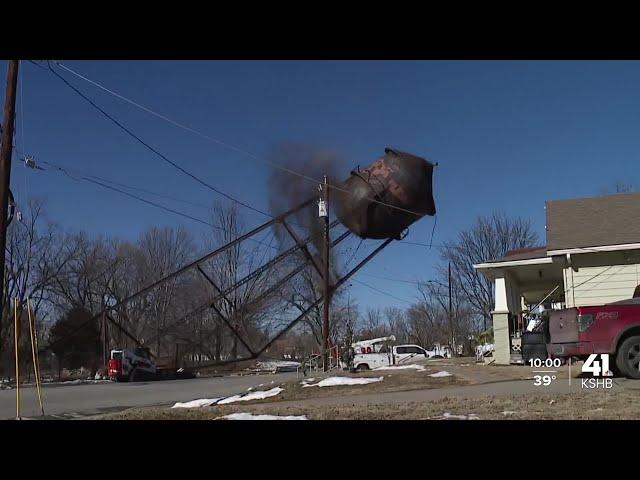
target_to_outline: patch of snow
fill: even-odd
[[[479,420],[479,418],[476,414],[462,415],[457,415],[446,412],[441,416],[443,417],[438,417],[435,419],[446,420]]]
[[[236,395],[222,399],[217,404],[219,405],[237,402],[240,401],[261,400],[267,398],[272,397],[277,395],[283,391],[283,389],[279,387],[276,387],[272,389],[267,391],[257,391],[253,392],[243,395]]]
[[[264,370],[273,371],[284,370],[284,371],[297,369],[301,365],[299,362],[287,361],[281,361],[277,360],[275,361],[256,362],[256,366],[258,370]]]
[[[517,414],[517,412],[515,411],[504,411],[500,413],[504,416],[508,416]]]
[[[378,367],[372,370],[393,370],[414,369],[419,371],[423,371],[426,369],[421,365],[414,364],[411,364],[407,365],[391,365]]]
[[[80,384],[84,382],[80,379],[75,379],[77,380],[67,381],[62,382],[60,383],[67,384]]]
[[[265,414],[259,415],[254,415],[250,413],[235,413],[220,417],[221,419],[234,420],[307,420],[307,417],[305,415],[299,416],[288,416],[266,415]]]
[[[211,406],[216,403],[224,397],[219,398],[209,399],[199,399],[187,402],[178,402],[170,408],[197,408]]]
[[[384,377],[382,375],[381,377],[371,378],[363,378],[341,377],[330,377],[323,380],[315,384],[308,384],[303,387],[310,387],[314,386],[323,387],[335,386],[348,385],[360,385],[374,383],[382,381]]]
[[[439,377],[443,377],[452,376],[452,374],[446,371],[439,371],[439,372],[432,374],[428,375],[431,377],[435,377],[437,378]]]

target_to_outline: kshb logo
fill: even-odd
[[[583,365],[582,368],[582,373],[592,373],[592,377],[612,377],[613,373],[610,369],[609,354],[591,354]],[[601,357],[599,362],[598,357]]]
[[[610,370],[609,354],[591,354],[583,365],[582,368],[582,373],[591,373],[593,378],[582,378],[582,388],[587,388],[591,389],[596,388],[612,388],[613,384],[612,378],[614,373]]]

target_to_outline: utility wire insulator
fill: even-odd
[[[26,167],[33,169],[44,170],[42,167],[38,166],[33,158],[29,157],[25,157],[23,160],[25,164]]]

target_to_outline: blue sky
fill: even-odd
[[[640,179],[636,165],[640,144],[640,62],[522,61],[255,61],[64,61],[65,65],[121,94],[211,136],[266,158],[272,147],[281,142],[295,142],[338,151],[350,161],[341,167],[345,174],[357,164],[367,165],[390,146],[428,157],[439,163],[434,176],[434,191],[438,213],[434,244],[440,243],[473,223],[475,217],[497,211],[529,218],[544,241],[544,200],[596,195],[612,189],[617,179],[636,185]],[[209,206],[216,195],[171,168],[117,128],[51,75],[26,62],[22,63],[16,145],[37,158]],[[202,226],[90,184],[75,182],[56,172],[36,172],[14,163],[11,186],[19,202],[31,194],[45,198],[49,217],[66,228],[133,239],[150,226],[183,225],[202,235]],[[62,71],[64,76],[161,152],[226,192],[257,207],[267,209],[267,183],[269,167],[236,152],[201,139],[137,109]],[[433,278],[438,249],[394,244],[364,268],[362,273],[404,279]],[[407,306],[404,302],[354,283],[350,295],[363,307]],[[360,280],[403,300],[415,299],[414,286],[358,274]],[[434,218],[427,217],[412,226],[407,240],[429,243]],[[164,201],[169,206],[199,217],[207,217],[204,209]],[[247,211],[248,226],[260,224],[264,217]]]

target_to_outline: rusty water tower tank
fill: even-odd
[[[331,192],[337,199],[337,215],[339,220],[352,232],[364,239],[382,239],[391,238],[400,239],[403,231],[413,223],[426,215],[434,216],[436,212],[432,189],[432,180],[434,164],[421,157],[386,147],[384,156],[378,159],[366,168],[354,170],[346,181],[336,186],[341,190],[335,189]],[[384,205],[371,200],[376,200],[392,206]]]

